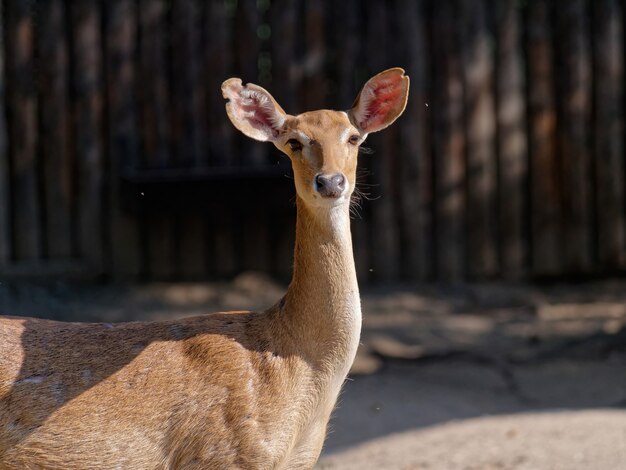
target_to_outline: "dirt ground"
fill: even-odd
[[[605,281],[582,284],[535,286],[506,284],[391,286],[363,291],[364,326],[361,347],[333,420],[319,469],[485,470],[626,470],[626,281]],[[50,285],[0,283],[0,312],[77,321],[115,321],[168,318],[232,309],[259,309],[274,303],[285,289],[259,274],[246,273],[230,283],[194,284],[154,284],[139,286],[80,286],[61,283]]]

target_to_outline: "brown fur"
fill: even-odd
[[[318,172],[343,172],[354,189],[357,147],[340,140],[348,130],[358,132],[347,113],[324,110],[286,117],[270,140],[292,158],[298,193],[294,277],[284,298],[266,311],[221,313],[173,321],[112,324],[67,323],[16,317],[0,318],[0,470],[45,469],[237,469],[312,468],[320,453],[330,415],[357,348],[361,322],[359,299],[349,231],[348,200],[334,205],[318,199],[311,182]],[[313,138],[299,157],[290,151],[285,142],[295,130]],[[245,121],[234,124],[246,134]],[[273,102],[275,112],[285,113]]]

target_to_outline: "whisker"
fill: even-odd
[[[373,193],[364,191],[359,188],[355,188],[355,191],[358,191],[358,194],[360,199],[364,199],[369,201],[371,200],[375,200],[379,197],[372,197],[372,194]]]

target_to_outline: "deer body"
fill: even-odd
[[[12,317],[0,318],[0,470],[35,469],[238,469],[312,468],[320,455],[331,411],[357,351],[361,325],[360,303],[350,237],[349,200],[354,187],[357,146],[345,140],[357,134],[363,140],[368,131],[359,118],[374,119],[375,115],[319,110],[294,117],[286,115],[264,89],[232,79],[223,84],[228,113],[235,126],[254,139],[270,140],[293,160],[297,194],[297,221],[293,279],[284,297],[267,311],[219,313],[173,321],[111,324],[82,324]],[[393,97],[401,101],[383,123],[391,123],[404,108],[408,80],[398,68],[389,73]]]

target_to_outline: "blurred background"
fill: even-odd
[[[372,201],[363,201],[352,226],[360,281],[449,281],[495,279],[589,278],[623,273],[625,265],[623,2],[616,0],[509,0],[375,1],[227,0],[223,1],[159,0],[64,1],[4,0],[2,6],[2,46],[0,144],[0,272],[3,276],[78,273],[82,276],[107,280],[189,280],[229,278],[244,270],[260,270],[285,281],[290,275],[295,207],[289,163],[272,145],[248,141],[228,123],[219,84],[232,75],[268,88],[290,114],[321,108],[348,109],[365,80],[387,67],[402,66],[412,78],[408,109],[394,127],[367,140],[374,153],[361,156],[359,185]]]
[[[289,161],[271,145],[251,141],[234,130],[226,115],[219,85],[233,75],[267,88],[289,114],[323,108],[348,109],[367,78],[389,67],[404,67],[412,81],[405,114],[390,128],[367,139],[372,153],[360,154],[359,187],[365,195],[352,220],[356,264],[363,295],[364,326],[361,347],[332,426],[321,468],[430,470],[617,469],[626,461],[626,225],[624,106],[625,0],[0,0],[0,313],[79,321],[118,321],[173,318],[219,310],[264,308],[281,298],[291,274],[295,221],[295,195]]]

